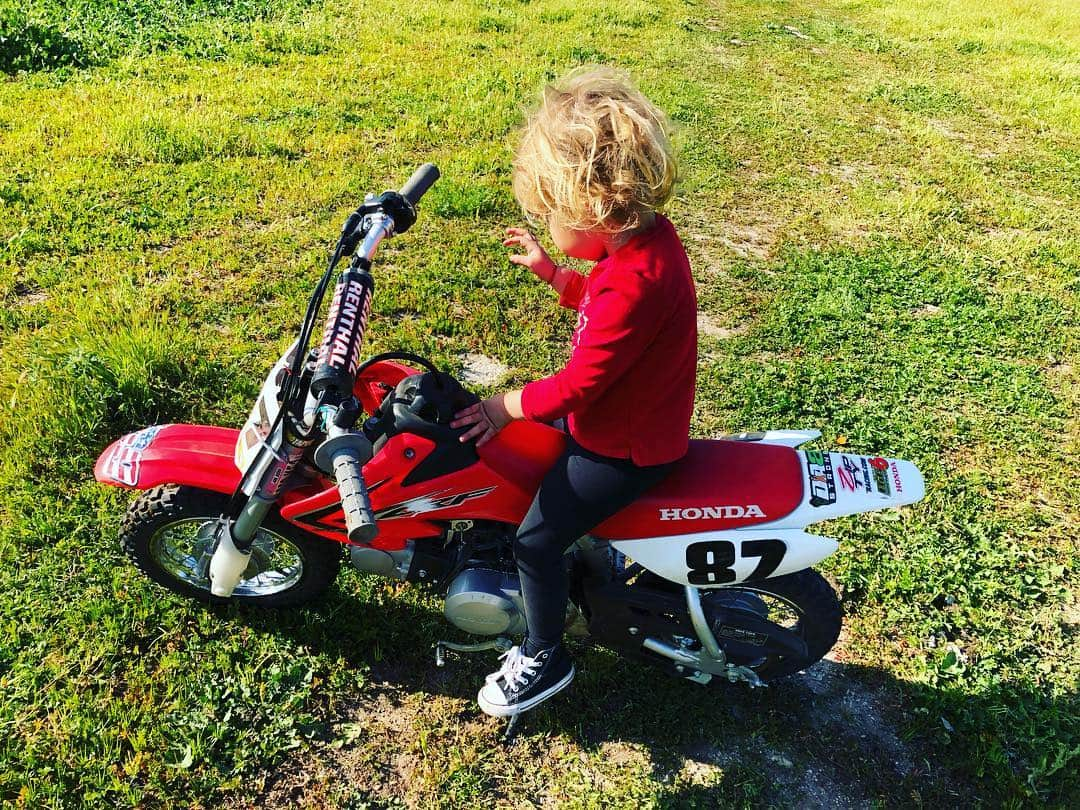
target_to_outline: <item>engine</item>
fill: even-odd
[[[454,574],[451,562],[443,555],[417,550],[415,540],[404,550],[392,552],[360,547],[351,548],[352,564],[359,570],[440,589],[444,574],[450,573],[444,604],[444,615],[452,624],[471,634],[510,636],[524,634],[526,626],[520,583],[516,573],[497,569],[498,561],[485,562],[473,560],[470,566]],[[587,621],[571,600],[567,602],[566,632],[572,635],[587,636]]]
[[[482,635],[513,635],[525,632],[525,621],[519,580],[516,575],[484,568],[469,568],[457,575],[450,584],[445,600],[444,613],[447,619],[456,626],[470,633]]]
[[[350,548],[352,565],[359,570],[401,580],[424,584],[439,591],[445,591],[444,614],[450,622],[469,633],[483,635],[511,635],[525,633],[525,622],[519,579],[508,567],[501,550],[507,542],[501,530],[489,533],[480,531],[471,534],[466,548],[454,542],[449,550],[441,547],[441,542],[410,541],[406,549],[391,552],[365,547]]]

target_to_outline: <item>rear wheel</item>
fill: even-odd
[[[730,663],[751,668],[762,681],[772,680],[799,672],[821,659],[832,647],[838,639],[842,623],[842,611],[835,592],[829,583],[816,571],[807,569],[784,576],[712,590],[704,593],[702,601],[707,613],[710,608],[722,608],[730,614],[744,611],[766,619],[802,639],[807,649],[806,655],[797,657],[774,655],[740,659],[729,657]]]
[[[230,498],[222,494],[186,486],[166,485],[147,490],[132,503],[121,525],[120,538],[122,548],[140,570],[153,580],[179,594],[206,603],[210,602],[209,560],[215,548],[215,527]],[[338,543],[304,533],[282,519],[274,511],[263,521],[252,544],[251,560],[229,600],[269,607],[295,606],[314,600],[330,586],[340,569],[342,547]]]

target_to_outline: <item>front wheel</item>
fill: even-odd
[[[215,530],[220,516],[226,509],[229,498],[222,494],[187,486],[165,485],[145,491],[131,504],[121,525],[120,537],[121,547],[139,569],[156,582],[179,594],[206,603],[211,602],[209,562],[215,548]],[[272,512],[259,528],[251,547],[251,560],[232,596],[231,601],[268,607],[296,606],[316,599],[330,586],[340,569],[342,548],[338,543],[301,532]]]

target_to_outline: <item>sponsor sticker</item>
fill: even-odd
[[[898,494],[903,492],[902,484],[897,465],[894,461],[890,466],[893,486]]]
[[[875,487],[879,493],[885,496],[891,496],[892,493],[886,472],[880,469],[875,468],[873,471],[873,478]]]
[[[842,463],[837,475],[840,480],[841,485],[844,489],[853,493],[863,488],[863,482],[860,477],[861,471],[859,467],[852,459],[845,455],[841,457]]]
[[[863,474],[863,480],[865,491],[870,494],[872,491],[871,481],[872,477],[866,457],[860,457],[860,462]]]
[[[721,637],[755,646],[762,646],[767,642],[768,638],[765,634],[756,632],[737,626],[726,624],[722,624],[717,633]]]
[[[459,506],[469,500],[482,497],[493,491],[495,486],[482,489],[451,494],[446,494],[448,490],[434,492],[385,507],[373,516],[378,520],[408,517],[412,517],[429,512]]]
[[[125,436],[120,439],[106,462],[104,472],[107,477],[125,486],[135,486],[139,479],[143,451],[151,445],[154,439],[164,426],[153,426]]]
[[[836,503],[836,488],[832,465],[829,454],[818,451],[811,450],[806,452],[810,491],[811,491],[810,504],[815,507],[827,506]]]
[[[889,462],[885,459],[881,457],[875,457],[869,460],[869,465],[873,470],[872,475],[874,486],[878,493],[887,497],[891,497],[892,493],[888,475],[889,466]]]

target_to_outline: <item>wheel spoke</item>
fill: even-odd
[[[179,520],[163,525],[155,531],[150,540],[150,554],[162,569],[180,581],[203,590],[209,590],[208,563],[214,544],[213,534],[218,521],[218,517],[198,517]],[[252,544],[251,561],[234,592],[234,596],[249,597],[267,596],[293,587],[303,576],[303,558],[300,551],[289,539],[265,528],[260,528]]]

